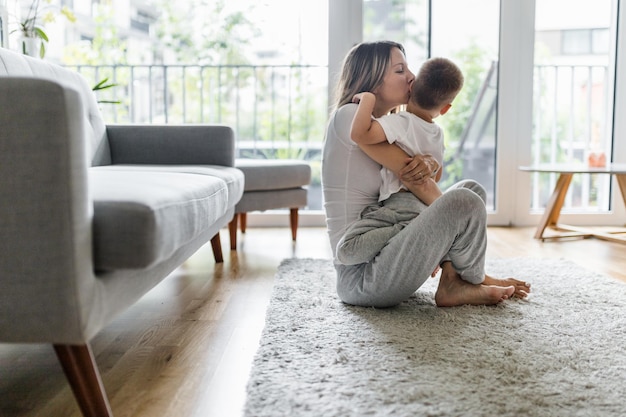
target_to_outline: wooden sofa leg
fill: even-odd
[[[222,252],[220,236],[219,231],[211,240],[212,249],[214,254],[215,262],[219,263],[223,262],[223,256]]]
[[[290,222],[292,237],[293,241],[296,241],[298,224],[298,208],[291,208],[290,211]]]
[[[237,246],[237,226],[239,214],[235,213],[233,217],[233,218],[229,224],[230,249],[232,250],[236,250]]]
[[[244,233],[246,232],[247,222],[247,213],[243,212],[245,213],[239,213],[240,223],[240,229],[242,233]]]
[[[79,406],[84,417],[112,417],[112,412],[100,376],[96,363],[89,344],[82,345],[54,345],[55,351],[72,389]]]

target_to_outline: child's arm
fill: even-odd
[[[372,119],[372,113],[376,102],[376,98],[374,94],[369,92],[363,92],[355,95],[352,101],[358,103],[358,107],[351,126],[351,139],[356,143],[360,145],[367,144],[376,144],[386,141],[386,137],[382,128],[378,122]]]
[[[442,192],[438,185],[433,178],[429,178],[421,184],[413,184],[412,186],[408,187],[411,192],[425,204],[429,206],[438,198],[442,195]]]
[[[429,174],[433,172],[436,183],[440,180],[442,172],[436,160],[430,155],[416,155],[411,157],[398,146],[387,141],[386,135],[379,122],[371,118],[376,101],[375,94],[368,92],[356,93],[352,102],[359,103],[351,127],[351,138],[373,160],[391,170],[399,176],[404,183],[416,183],[420,184],[426,179],[422,176],[417,173]]]
[[[399,148],[395,149],[387,143],[387,139],[384,131],[381,126],[376,120],[372,119],[372,113],[375,105],[376,99],[375,95],[369,92],[355,94],[353,101],[358,103],[358,107],[351,126],[351,139],[358,144],[361,149],[367,154],[376,153],[384,151],[395,151],[404,152]],[[427,205],[432,204],[442,193],[437,184],[437,180],[441,177],[441,172],[436,172],[434,179],[430,177],[431,171],[428,169],[424,169],[424,177],[415,182],[404,182],[405,186],[418,198]],[[397,172],[405,166],[395,166],[392,171]],[[377,148],[378,152],[374,152]]]
[[[412,171],[416,171],[410,180],[404,179],[402,173],[407,163],[411,158],[400,148],[394,145],[386,143],[367,145],[358,145],[372,159],[389,169],[397,175],[410,192],[423,202],[428,205],[432,204],[442,193],[437,183],[441,177],[441,167],[437,164],[439,168],[434,177],[431,177],[430,164],[423,161]],[[428,161],[432,160],[435,165],[437,163],[432,156],[428,156]]]

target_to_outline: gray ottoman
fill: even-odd
[[[246,213],[253,211],[263,211],[272,209],[289,208],[292,239],[296,241],[298,220],[298,209],[307,205],[307,191],[306,186],[310,184],[311,178],[311,168],[307,162],[301,160],[267,159],[235,159],[235,167],[243,171],[245,178],[244,195],[235,207],[235,214],[229,226],[231,250],[236,250],[237,244],[237,227],[240,222],[241,233],[245,233],[246,227]]]

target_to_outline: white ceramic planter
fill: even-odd
[[[21,38],[21,52],[31,57],[40,58],[40,51],[41,47],[42,39],[37,37],[25,37],[25,36]]]

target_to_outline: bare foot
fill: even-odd
[[[450,268],[444,268],[441,275],[439,285],[435,294],[435,301],[437,306],[442,307],[448,307],[464,305],[492,305],[497,304],[513,296],[515,289],[514,285],[505,286],[478,284],[472,284],[462,280],[456,271]]]
[[[521,298],[527,297],[531,290],[531,284],[527,282],[521,281],[514,278],[505,278],[501,279],[492,277],[488,275],[485,275],[484,285],[507,286],[515,286],[515,291],[513,296]]]

